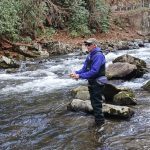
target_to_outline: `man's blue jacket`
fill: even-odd
[[[95,48],[91,51],[87,57],[81,70],[77,71],[76,70],[76,74],[79,74],[79,78],[84,79],[88,79],[95,78],[99,72],[103,64],[104,65],[106,62],[105,57],[101,51],[102,50],[98,47]],[[87,66],[90,59],[92,63],[91,66],[90,70],[87,70]]]

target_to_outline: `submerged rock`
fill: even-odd
[[[102,111],[103,111],[105,115],[117,117],[126,118],[130,118],[134,113],[132,109],[128,107],[124,106],[117,106],[109,104],[103,104],[103,106]],[[92,108],[90,100],[86,100],[86,101],[78,99],[73,99],[71,103],[67,105],[68,110],[78,111],[82,111],[86,112],[91,113],[93,112],[93,108]]]

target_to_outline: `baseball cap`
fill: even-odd
[[[93,44],[97,45],[98,41],[94,38],[90,38],[85,41],[83,42],[86,44]]]

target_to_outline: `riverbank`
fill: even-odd
[[[97,33],[90,36],[85,37],[81,37],[71,38],[68,33],[62,31],[55,34],[52,38],[54,41],[59,41],[64,43],[77,44],[77,45],[82,43],[85,39],[92,37],[97,39],[98,41],[103,42],[107,42],[124,41],[131,41],[135,39],[149,39],[149,37],[145,37],[145,36],[139,34],[135,29],[130,27],[131,28],[127,28],[123,29],[119,27],[114,26],[113,28],[112,26],[108,33]]]
[[[88,38],[95,38],[98,40],[99,44],[103,51],[111,52],[112,51],[120,50],[137,49],[141,47],[144,47],[144,43],[149,43],[150,41],[150,37],[141,35],[133,28],[134,29],[125,27],[124,29],[116,26],[112,26],[108,33],[100,33],[94,34],[90,36],[85,37],[81,37],[71,38],[69,34],[70,33],[68,33],[64,31],[59,31],[53,35],[54,36],[50,38],[46,37],[42,37],[38,38],[30,43],[13,43],[5,39],[6,40],[0,41],[0,57],[4,56],[8,58],[8,59],[12,59],[16,60],[20,62],[28,60],[41,59],[39,60],[43,59],[48,58],[52,56],[57,55],[57,56],[74,52],[80,49],[81,51],[81,48],[84,52],[82,45],[84,40]],[[3,58],[2,61],[3,63]]]

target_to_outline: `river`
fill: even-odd
[[[132,107],[135,112],[134,116],[129,120],[118,120],[107,118],[106,121],[105,133],[103,135],[103,143],[98,143],[99,135],[95,131],[88,128],[89,123],[93,120],[93,116],[80,112],[77,113],[68,111],[66,107],[72,98],[70,90],[79,85],[88,83],[83,80],[78,81],[68,78],[69,73],[80,68],[86,56],[81,56],[78,52],[41,61],[38,60],[34,61],[22,62],[21,66],[17,72],[9,74],[2,70],[0,72],[0,150],[12,150],[10,149],[18,150],[22,149],[25,150],[33,150],[37,149],[46,150],[110,150],[150,150],[150,93],[142,90],[141,86],[145,84],[150,78],[150,73],[145,74],[142,78],[138,78],[127,82],[119,82],[111,81],[118,86],[128,87],[132,88],[135,93],[138,105]],[[150,44],[146,44],[146,47],[134,50],[129,50],[113,52],[106,54],[107,64],[108,65],[117,57],[124,54],[129,54],[136,57],[145,60],[150,72]]]

